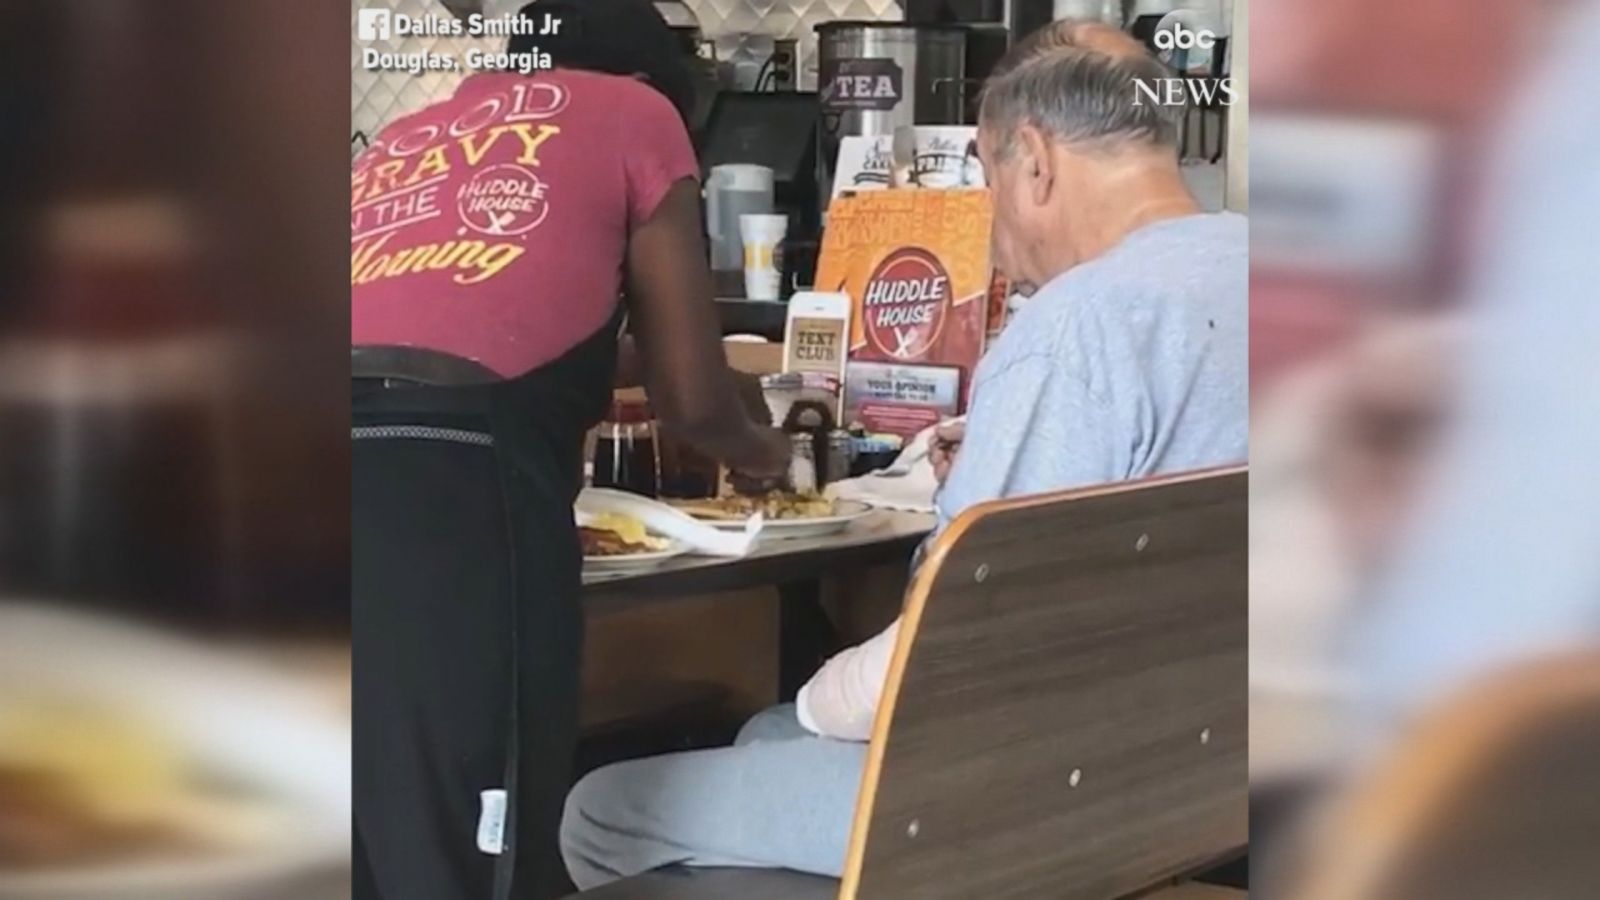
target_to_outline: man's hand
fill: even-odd
[[[936,427],[930,442],[930,458],[938,484],[942,486],[948,477],[965,436],[965,420],[956,420],[943,423]]]

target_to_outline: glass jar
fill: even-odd
[[[847,431],[836,430],[829,433],[828,438],[826,464],[818,466],[822,483],[826,485],[845,480],[850,477],[853,458],[853,438]]]
[[[889,467],[897,460],[902,450],[902,442],[893,435],[861,435],[852,438],[852,456],[850,468],[850,477],[857,477]]]
[[[663,425],[656,431],[660,464],[659,495],[664,498],[685,499],[703,499],[717,496],[722,470],[717,460],[701,452]]]
[[[595,449],[593,486],[620,489],[652,498],[658,496],[660,481],[660,460],[656,439],[656,424],[647,402],[619,400],[613,402],[610,412],[599,427]]]
[[[795,432],[790,434],[793,451],[789,475],[789,487],[793,492],[803,494],[812,494],[819,491],[818,466],[815,453],[815,437],[809,432]]]

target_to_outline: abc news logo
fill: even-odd
[[[1188,107],[1232,106],[1238,99],[1238,92],[1231,77],[1216,78],[1179,76],[1159,79],[1138,79],[1135,84],[1134,106],[1143,106],[1146,102],[1160,106]],[[1152,37],[1155,46],[1167,60],[1176,51],[1200,50],[1211,51],[1217,46],[1217,36],[1209,29],[1191,30],[1179,21],[1173,28],[1159,31]]]
[[[1209,50],[1215,48],[1217,39],[1215,33],[1208,29],[1190,30],[1181,22],[1177,22],[1173,29],[1157,31],[1153,38],[1156,48],[1164,53],[1176,50],[1202,49]]]

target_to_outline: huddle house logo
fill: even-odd
[[[865,333],[872,345],[878,350],[895,359],[915,359],[930,351],[943,329],[946,304],[950,290],[950,277],[938,258],[920,247],[903,247],[889,253],[868,278],[864,294]]]
[[[391,33],[391,12],[386,9],[363,9],[358,11],[357,26],[357,34],[359,39],[364,41],[389,40]]]

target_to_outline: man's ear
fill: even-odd
[[[1033,125],[1024,123],[1017,129],[1018,150],[1021,155],[1022,174],[1025,178],[1031,200],[1035,205],[1043,206],[1049,203],[1057,176],[1054,156],[1051,152],[1052,143],[1042,131]]]

